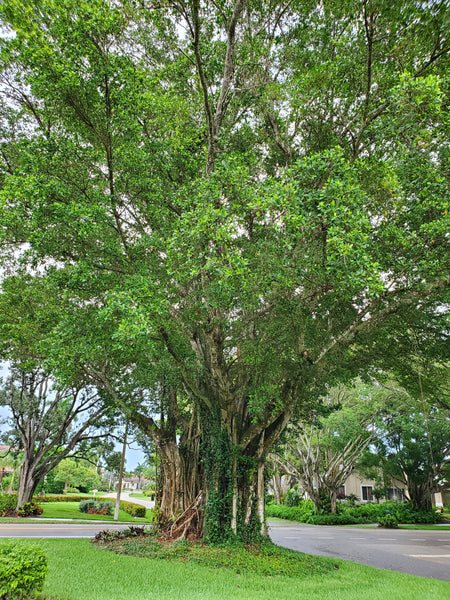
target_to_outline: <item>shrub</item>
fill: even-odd
[[[389,512],[399,523],[438,523],[442,516],[434,511],[414,511],[409,503],[388,502],[381,504],[373,504],[369,503],[356,506],[341,503],[338,514],[316,514],[311,501],[302,500],[299,506],[295,507],[274,504],[266,506],[266,516],[292,520],[305,523],[329,525],[339,524],[376,523]]]
[[[383,516],[378,517],[378,523],[379,527],[390,528],[398,528],[399,524],[397,518],[393,515],[389,513],[388,513]]]
[[[34,501],[42,503],[43,502],[79,502],[87,499],[97,500],[94,497],[90,498],[85,496],[75,495],[68,495],[51,494],[47,495],[40,495],[34,496]]]
[[[93,499],[87,499],[83,500],[79,503],[79,510],[84,513],[93,514],[111,515],[115,504],[108,500],[103,500],[97,501]]]
[[[120,501],[120,509],[134,517],[145,518],[146,514],[146,507],[129,502],[125,501]]]
[[[18,507],[17,512],[20,517],[38,516],[42,514],[43,510],[41,506],[34,502],[27,502]]]
[[[5,516],[12,512],[16,512],[15,511],[17,504],[17,495],[0,495],[0,516]]]
[[[79,502],[79,511],[84,513],[88,513],[91,509],[96,507],[97,503],[98,504],[96,500],[92,499],[86,499]]]
[[[108,500],[99,500],[98,503],[99,510],[106,511],[104,514],[111,515],[113,514],[114,504],[112,501]]]
[[[90,540],[93,543],[104,541],[112,541],[120,539],[124,539],[136,537],[141,537],[149,535],[149,530],[146,530],[142,527],[129,526],[128,529],[120,530],[103,530],[98,532],[95,537]]]
[[[309,500],[302,500],[299,505],[300,506],[291,507],[284,505],[280,505],[274,504],[266,506],[266,516],[298,521],[299,522],[308,522],[308,520],[314,513],[314,504]]]
[[[296,507],[300,505],[303,499],[302,500],[302,496],[299,492],[296,484],[293,488],[288,489],[286,494],[285,503],[288,507]]]
[[[338,525],[361,524],[365,524],[371,522],[367,518],[343,513],[345,514],[319,514],[313,515],[308,518],[307,523],[311,524],[320,525]]]
[[[5,600],[11,600],[29,596],[42,589],[47,571],[47,558],[38,546],[29,546],[27,547],[19,546],[13,543],[0,546],[0,597]]]

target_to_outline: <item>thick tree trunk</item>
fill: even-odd
[[[27,502],[31,501],[39,480],[34,477],[34,474],[31,466],[30,466],[24,461],[20,470],[19,483],[18,493],[17,506],[18,507]]]
[[[162,491],[160,504],[160,508],[163,518],[170,519],[175,519],[189,507],[194,502],[201,490],[200,484],[201,480],[200,466],[196,457],[196,453],[192,448],[187,451],[184,456],[181,455],[180,449],[175,441],[167,441],[158,446],[158,452],[161,460],[162,476]]]
[[[337,495],[336,490],[332,490],[330,494],[330,498],[331,512],[332,514],[336,514],[337,510]]]
[[[408,485],[408,492],[413,508],[416,510],[432,511],[432,500],[433,480],[431,477],[428,481],[421,483],[416,483],[408,478],[407,487]]]

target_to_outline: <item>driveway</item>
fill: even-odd
[[[120,501],[128,501],[140,505],[144,506],[147,508],[154,508],[155,501],[153,501],[141,498],[130,497],[130,492],[121,492]],[[106,493],[99,493],[98,495],[104,498],[111,498],[114,502],[116,498],[116,493],[112,492]]]
[[[343,559],[375,567],[447,581],[450,581],[450,529],[437,531],[423,530],[395,530],[371,528],[338,527],[318,526],[283,522],[269,522],[269,533],[272,540],[279,545],[306,553]]]

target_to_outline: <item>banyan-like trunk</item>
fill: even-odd
[[[416,483],[409,478],[407,482],[409,496],[414,509],[417,510],[432,511],[432,505],[433,478],[431,476],[428,480],[420,483]]]
[[[158,447],[158,451],[161,461],[162,475],[160,503],[159,508],[164,519],[175,519],[189,507],[195,500],[201,490],[201,470],[198,461],[198,455],[194,448],[184,448],[184,453],[180,453],[180,449],[176,442],[171,440],[161,443]]]
[[[243,452],[239,445],[233,446],[224,428],[219,437],[213,438],[211,447],[204,451],[208,457],[204,480],[205,488],[205,524],[204,535],[207,540],[215,543],[222,542],[232,537],[247,541],[254,539],[266,534],[264,497],[265,487],[264,475],[265,461],[265,453],[262,441],[255,454]],[[219,449],[217,443],[220,439]]]
[[[265,465],[267,455],[281,432],[284,428],[290,415],[288,411],[280,412],[277,417],[269,410],[256,422],[249,416],[246,402],[237,400],[227,402],[228,411],[222,408],[215,411],[208,411],[202,419],[203,438],[201,448],[201,454],[205,470],[203,478],[206,504],[205,511],[205,539],[217,543],[233,537],[243,541],[253,541],[267,534],[265,519]]]
[[[34,475],[32,467],[24,460],[20,471],[18,491],[17,508],[23,504],[31,501],[34,493],[39,481]]]

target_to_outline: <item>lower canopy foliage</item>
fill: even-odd
[[[64,316],[41,341],[48,369],[65,381],[77,373],[111,400],[152,439],[162,461],[162,518],[199,508],[198,530],[212,540],[236,536],[245,539],[264,533],[264,464],[267,454],[292,417],[307,414],[328,385],[347,380],[372,366],[396,368],[396,355],[409,346],[411,330],[421,338],[421,353],[434,355],[445,347],[444,303],[448,290],[448,82],[448,9],[403,0],[392,8],[381,2],[363,2],[350,8],[343,3],[226,1],[223,8],[211,2],[168,2],[163,8],[124,2],[6,0],[0,9],[1,19],[12,33],[1,40],[3,103],[1,107],[0,200],[5,266],[14,271],[18,263],[64,298]]]

